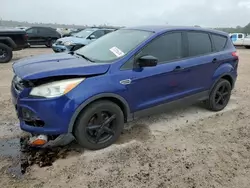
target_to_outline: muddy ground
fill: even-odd
[[[250,107],[250,50],[239,49],[240,59],[238,80],[229,105],[224,111],[217,113],[210,112],[197,105],[184,109],[179,109],[163,114],[142,119],[127,125],[126,129],[117,143],[108,148],[97,151],[91,151],[71,152],[66,159],[58,159],[51,167],[40,168],[34,164],[25,175],[20,175],[20,156],[18,140],[21,134],[15,114],[14,109],[11,104],[10,91],[10,84],[12,76],[11,63],[0,65],[0,107],[1,111],[0,118],[0,187],[33,187],[37,188],[44,187],[72,187],[76,188],[115,187],[124,187],[177,188],[205,188],[209,187],[214,188],[226,187],[245,188],[250,187]],[[46,48],[34,48],[15,52],[13,61],[27,56],[48,53],[52,51]]]

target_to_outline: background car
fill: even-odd
[[[60,33],[56,31],[56,29],[49,27],[32,27],[28,29],[27,28],[26,32],[28,36],[28,41],[30,45],[44,45],[48,47],[51,47],[54,42],[61,37]]]
[[[53,51],[56,52],[74,51],[86,45],[103,36],[117,29],[96,28],[87,28],[77,33],[71,34],[73,35],[69,37],[65,37],[57,40],[52,46]]]
[[[73,34],[77,33],[85,29],[77,29],[75,30],[74,30],[68,33],[62,35],[62,37],[68,37],[73,36]]]

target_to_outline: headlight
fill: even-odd
[[[66,41],[68,42],[64,42],[65,47],[66,46],[69,46],[73,44],[73,42],[71,41]]]
[[[36,96],[48,98],[58,97],[63,95],[69,92],[70,91],[83,81],[86,78],[76,78],[74,79],[70,79],[58,81],[56,81],[46,84],[41,85],[32,89],[30,93],[31,96]]]

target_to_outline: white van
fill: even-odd
[[[237,46],[243,46],[249,49],[250,49],[250,35],[247,35],[243,33],[230,33],[230,36],[234,45]]]

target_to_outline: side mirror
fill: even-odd
[[[148,55],[140,57],[137,61],[138,66],[141,67],[152,67],[157,65],[158,61],[159,60],[155,57],[150,55]]]
[[[96,39],[95,35],[90,35],[90,37],[89,37],[91,40]]]

